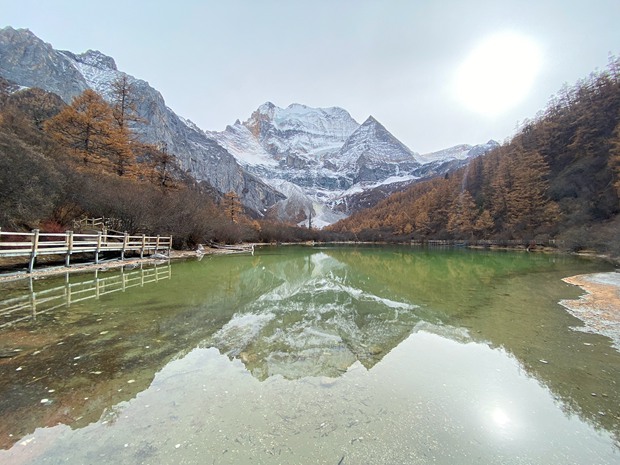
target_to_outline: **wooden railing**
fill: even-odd
[[[142,259],[145,253],[157,253],[164,250],[169,256],[172,245],[172,236],[155,236],[120,234],[110,234],[104,231],[92,234],[77,234],[72,231],[68,231],[64,233],[46,233],[36,229],[29,233],[0,231],[0,257],[17,257],[22,256],[29,257],[28,271],[32,272],[38,256],[45,255],[65,255],[65,265],[69,267],[71,255],[81,253],[95,253],[95,263],[99,263],[100,254],[106,252],[119,252],[123,261],[127,252],[139,252]]]
[[[105,217],[101,217],[97,218],[84,218],[77,220],[73,220],[73,226],[74,230],[91,229],[100,229],[102,230],[107,228],[107,222]]]
[[[116,292],[124,292],[130,288],[160,281],[166,279],[171,279],[171,264],[166,265],[143,268],[127,272],[123,269],[111,276],[99,277],[97,269],[94,273],[94,279],[80,282],[71,282],[69,273],[66,274],[64,285],[38,291],[34,289],[32,278],[30,278],[30,292],[17,297],[0,300],[0,328],[27,320],[35,321],[38,315],[51,312],[59,308],[68,307],[78,302],[90,299],[97,299],[104,295]]]

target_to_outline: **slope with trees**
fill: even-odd
[[[486,155],[471,161],[469,165],[444,177],[417,184],[405,191],[389,197],[373,208],[350,217],[332,226],[331,230],[367,238],[467,239],[482,238],[510,239],[559,238],[573,250],[589,247],[620,254],[620,218],[620,60],[611,56],[609,66],[604,70],[592,74],[571,87],[565,86],[536,118],[526,122],[512,140]]]
[[[212,190],[208,185],[195,183],[175,166],[174,158],[155,147],[137,143],[126,123],[131,116],[129,105],[123,112],[108,104],[91,89],[75,98],[71,105],[66,105],[54,94],[37,89],[20,90],[5,80],[0,80],[0,228],[12,230],[27,230],[37,227],[47,231],[59,231],[73,228],[73,220],[86,216],[106,217],[115,220],[114,227],[120,230],[174,235],[176,246],[190,246],[207,238],[217,239],[219,235],[228,237],[228,221],[218,205]]]
[[[130,83],[121,79],[114,83],[110,103],[90,89],[75,97],[68,106],[55,94],[34,88],[21,90],[18,86],[0,77],[0,227],[6,230],[29,230],[37,227],[50,233],[72,229],[74,220],[87,216],[109,218],[114,229],[131,233],[172,234],[175,247],[192,247],[196,244],[208,241],[236,242],[243,241],[290,241],[320,239],[322,232],[264,220],[258,221],[247,216],[235,192],[223,196],[205,182],[198,183],[179,168],[176,158],[164,142],[156,145],[141,143],[134,132],[142,122],[136,112]]]

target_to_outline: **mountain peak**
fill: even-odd
[[[278,108],[278,107],[271,102],[267,101],[258,107],[257,111],[263,114],[267,114]]]
[[[362,125],[363,126],[367,126],[373,124],[380,124],[371,114],[364,122]]]
[[[4,36],[5,37],[19,37],[23,39],[28,38],[32,40],[41,41],[30,29],[24,28],[20,28],[16,29],[10,26],[5,27],[0,29],[0,37]]]
[[[347,140],[339,152],[339,158],[347,165],[355,165],[357,170],[356,182],[376,181],[393,176],[397,176],[414,169],[419,165],[414,153],[394,136],[381,124],[373,116],[369,116],[366,120]]]
[[[20,28],[16,29],[10,26],[0,28],[0,51],[11,51],[15,49],[19,49],[25,54],[27,49],[30,52],[44,49],[48,53],[53,50],[52,46],[38,38],[31,30],[24,28]],[[22,60],[26,60],[31,57],[21,57]],[[0,65],[0,70],[3,68]]]
[[[117,67],[115,61],[112,57],[108,56],[97,50],[90,50],[78,55],[71,54],[76,61],[102,69],[106,69],[110,70],[117,71]]]
[[[88,87],[84,78],[69,62],[67,56],[53,49],[51,45],[40,39],[28,29],[15,29],[10,26],[0,29],[0,75],[25,87],[38,87],[57,94],[66,102],[70,101]]]

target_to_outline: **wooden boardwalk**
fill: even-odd
[[[47,255],[59,255],[65,257],[65,265],[70,266],[70,258],[72,254],[94,253],[95,263],[99,263],[100,253],[111,252],[119,253],[122,261],[127,252],[139,253],[141,258],[146,254],[165,252],[169,255],[172,247],[172,236],[155,236],[120,234],[109,234],[107,231],[87,234],[77,234],[72,231],[64,233],[46,233],[36,229],[29,233],[19,232],[0,231],[0,258],[7,257],[29,257],[28,271],[32,272],[38,256]]]

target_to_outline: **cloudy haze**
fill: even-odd
[[[513,133],[518,122],[535,116],[564,83],[572,84],[596,69],[606,67],[609,53],[618,54],[620,46],[620,0],[418,1],[316,0],[146,1],[0,1],[0,27],[27,28],[54,47],[79,53],[93,48],[115,58],[119,69],[148,82],[162,93],[169,107],[207,130],[222,130],[237,119],[245,120],[262,103],[270,101],[283,108],[294,102],[316,107],[345,107],[360,124],[371,114],[412,150],[423,153],[462,143],[477,144],[492,138],[501,141]],[[502,35],[511,34],[527,41],[523,57],[505,47],[490,60],[497,68],[502,61],[516,63],[527,73],[495,92],[523,96],[494,108],[493,112],[473,108],[459,89],[460,71],[476,49],[480,49]],[[511,88],[527,79],[524,89]],[[487,68],[483,74],[490,75],[494,67]],[[498,76],[488,82],[505,81]],[[501,101],[494,94],[490,100]]]

